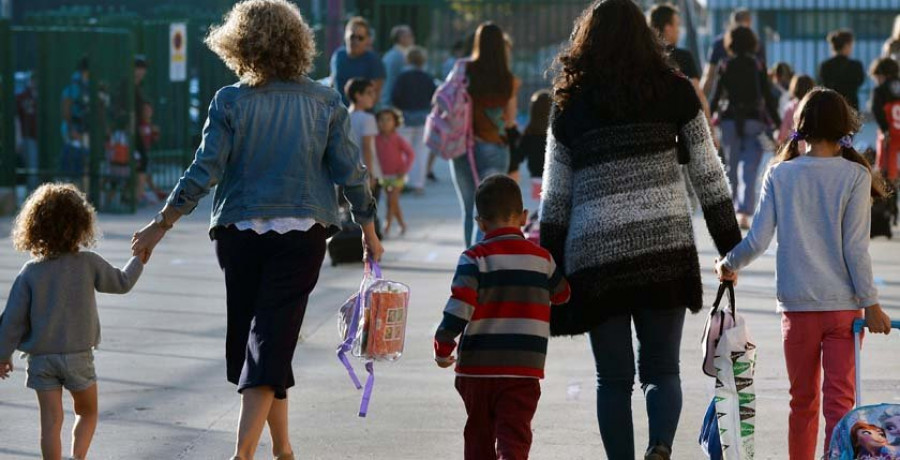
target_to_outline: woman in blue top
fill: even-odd
[[[202,142],[193,161],[153,221],[134,235],[132,250],[146,259],[178,218],[192,211],[213,186],[217,186],[213,204],[210,231],[226,281],[228,318],[226,344],[227,377],[241,392],[242,403],[235,459],[252,459],[264,425],[268,422],[275,458],[293,459],[287,426],[287,389],[294,385],[291,362],[309,295],[315,286],[325,252],[325,239],[340,230],[335,184],[342,186],[356,222],[361,225],[367,253],[378,260],[383,251],[374,229],[375,204],[368,187],[368,173],[360,161],[360,149],[352,140],[347,112],[338,93],[307,78],[315,52],[312,32],[294,5],[284,0],[251,0],[235,5],[222,25],[211,31],[207,45],[241,78],[239,83],[220,89],[211,102]]]

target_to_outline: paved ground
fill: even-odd
[[[99,300],[104,341],[96,356],[100,390],[101,421],[92,449],[92,458],[226,459],[231,454],[239,404],[234,388],[224,380],[225,295],[223,279],[205,232],[208,214],[205,207],[178,225],[159,247],[135,290],[127,296],[102,296]],[[442,182],[429,190],[426,197],[404,197],[404,207],[413,224],[407,237],[386,241],[385,276],[408,283],[413,291],[405,356],[397,363],[377,365],[378,378],[368,419],[355,416],[359,397],[333,353],[337,342],[335,311],[357,286],[362,266],[323,267],[320,284],[313,296],[294,364],[298,385],[291,393],[291,420],[294,446],[300,459],[460,459],[465,411],[453,387],[452,371],[438,369],[431,360],[431,335],[439,319],[461,243],[456,200],[443,164],[438,165]],[[596,426],[591,353],[584,337],[552,340],[541,402],[534,424],[533,459],[604,459]],[[757,445],[760,459],[786,459],[788,394],[780,341],[779,317],[774,313],[774,257],[769,253],[744,273],[736,294],[759,345]],[[38,414],[34,393],[24,388],[24,362],[15,363],[20,367],[11,380],[0,383],[0,459],[39,458]],[[682,350],[685,403],[675,447],[677,459],[703,458],[695,438],[712,389],[712,382],[700,372],[699,340],[704,318],[696,314],[687,319]],[[866,400],[900,402],[900,338],[871,338],[863,355]],[[871,249],[883,302],[894,317],[900,316],[900,243],[876,240]],[[127,261],[130,234],[151,215],[149,210],[137,216],[101,216],[105,236],[97,250],[119,265]],[[26,256],[13,251],[8,238],[10,218],[0,222],[0,297],[6,292]],[[697,219],[701,256],[707,275],[715,254],[701,220]],[[637,445],[646,444],[646,424],[641,393],[634,396]],[[705,281],[709,303],[716,281],[709,276]],[[259,458],[270,449],[264,441]]]

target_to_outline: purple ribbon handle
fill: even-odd
[[[374,374],[374,362],[370,360],[366,362],[365,367],[369,375],[368,375],[362,397],[358,417],[366,417],[375,379]]]
[[[339,346],[337,350],[337,356],[346,369],[351,380],[357,389],[361,389],[362,386],[349,360],[346,355],[351,349],[359,324],[359,313],[361,306],[361,298],[363,294],[362,287],[365,282],[365,278],[359,292],[356,296],[351,315],[351,321],[348,330],[348,336]]]
[[[351,315],[352,316],[348,331],[348,336],[339,346],[337,350],[337,357],[346,369],[351,380],[357,389],[363,389],[363,393],[359,411],[359,417],[365,417],[367,413],[369,403],[374,385],[374,364],[372,360],[367,361],[365,365],[368,375],[364,389],[346,355],[352,348],[354,338],[359,327],[360,311],[362,307],[362,300],[365,293],[366,283],[371,275],[375,279],[381,279],[382,275],[380,267],[377,262],[370,258],[366,260],[365,264],[364,277],[361,283],[360,288],[355,300]]]

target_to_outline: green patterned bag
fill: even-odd
[[[756,360],[756,350],[745,321],[740,315],[735,315],[735,323],[733,327],[723,331],[715,352],[716,381],[715,402],[724,460],[750,460],[754,459],[755,404],[754,375]]]

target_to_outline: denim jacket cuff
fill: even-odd
[[[373,222],[375,218],[377,210],[377,207],[373,199],[371,204],[368,208],[364,209],[359,209],[355,208],[352,210],[352,214],[354,222],[361,226]]]

